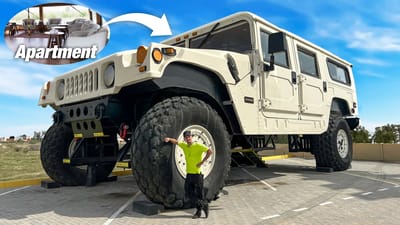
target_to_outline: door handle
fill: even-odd
[[[292,71],[291,74],[292,82],[293,84],[297,84],[297,76],[295,71]]]
[[[327,82],[325,81],[323,81],[323,91],[326,92],[327,92]]]

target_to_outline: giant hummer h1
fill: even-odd
[[[64,185],[84,185],[89,179],[99,181],[105,180],[117,163],[128,159],[132,167],[134,176],[141,191],[151,200],[171,208],[187,207],[189,201],[184,197],[185,160],[180,148],[163,141],[164,137],[171,136],[183,140],[183,131],[191,129],[195,140],[208,146],[215,151],[202,168],[205,179],[206,198],[212,200],[223,187],[230,169],[232,149],[252,149],[256,151],[270,149],[275,135],[288,135],[289,152],[305,151],[314,154],[317,166],[331,168],[336,171],[348,170],[352,160],[352,139],[350,133],[358,124],[355,84],[350,63],[323,49],[248,12],[240,12],[175,36],[160,43],[152,43],[147,46],[140,46],[134,50],[119,52],[57,77],[46,83],[41,91],[39,105],[52,107],[55,111],[53,117],[54,123],[48,130],[42,143],[41,152],[42,165],[50,178]],[[124,139],[126,144],[120,148],[116,137]]]

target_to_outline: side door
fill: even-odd
[[[321,70],[319,66],[319,59],[323,56],[318,55],[318,51],[300,42],[293,40],[294,52],[297,58],[296,62],[298,62],[296,66],[296,70],[299,89],[299,104],[300,116],[302,120],[319,120],[326,112],[327,107],[330,107],[327,102],[327,85],[325,73],[321,73]]]
[[[277,118],[298,119],[299,106],[298,99],[298,86],[296,80],[296,75],[292,68],[288,52],[274,53],[275,61],[275,65],[274,70],[268,71],[264,70],[260,80],[261,82],[260,105],[264,117],[273,118]],[[260,39],[262,59],[264,64],[269,65],[270,58],[270,54],[268,54],[268,38],[270,34],[276,32],[265,26],[260,26]],[[290,44],[289,37],[286,37],[286,44]]]

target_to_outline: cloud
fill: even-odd
[[[381,28],[373,27],[368,27],[361,30],[354,30],[349,37],[345,37],[348,43],[348,47],[353,48],[361,49],[371,51],[395,52],[400,52],[400,39],[399,35],[394,33],[398,32],[398,28],[390,29]]]
[[[396,1],[385,0],[373,2],[373,1],[366,3],[360,0],[348,1],[344,0],[330,1],[316,1],[306,0],[301,3],[301,7],[298,7],[298,1],[290,0],[286,1],[272,0],[268,0],[268,2],[287,8],[312,20],[314,32],[303,31],[305,35],[312,39],[316,33],[322,39],[327,39],[340,40],[345,42],[348,48],[357,49],[366,51],[387,52],[400,52],[400,38],[399,34],[400,26],[400,17],[398,13],[400,6]]]
[[[360,76],[365,76],[377,78],[382,78],[386,77],[382,74],[381,74],[367,70],[364,70],[360,71],[356,74],[362,75]]]
[[[14,57],[14,53],[8,48],[4,46],[1,46],[0,44],[0,60],[8,60]]]
[[[0,83],[0,94],[23,97],[32,99],[34,98],[38,98],[43,83],[49,80],[52,80],[59,72],[53,67],[46,65],[34,63],[27,63],[20,60],[13,59],[13,55],[11,51],[4,46],[0,46],[0,72],[1,76]]]
[[[325,40],[328,39],[344,41],[347,47],[353,49],[357,49],[366,51],[385,52],[400,52],[400,37],[398,34],[400,27],[399,22],[387,24],[381,21],[375,23],[367,20],[368,15],[353,15],[345,13],[339,15],[335,21],[330,18],[318,18],[314,24],[316,32],[315,33]],[[323,24],[322,28],[320,24]]]
[[[3,74],[2,78],[0,82],[0,93],[3,94],[16,96],[30,98],[39,96],[41,86],[38,79],[33,78],[31,74],[18,68],[5,68],[3,65],[0,69],[0,74]],[[40,81],[44,81],[41,78]]]
[[[385,66],[389,65],[387,63],[383,61],[378,59],[368,58],[355,58],[354,60],[359,63],[362,64],[364,64],[376,66]]]

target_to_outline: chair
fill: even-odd
[[[34,32],[35,28],[35,20],[33,19],[25,19],[21,20],[23,21],[23,27],[26,33],[31,34],[33,30]]]
[[[77,19],[76,19],[70,22],[67,22],[68,26],[68,30],[71,34],[71,32],[80,31],[82,27],[83,24],[90,24],[91,22],[92,21],[85,19],[79,18]]]
[[[40,33],[44,33],[46,30],[46,28],[43,22],[41,21],[39,21],[37,25],[37,29]]]
[[[9,22],[7,26],[8,34],[10,36],[14,36],[18,31],[17,26],[15,22]]]
[[[51,31],[52,27],[59,26],[60,23],[61,25],[61,21],[62,19],[60,18],[49,18],[48,21],[48,27]]]

